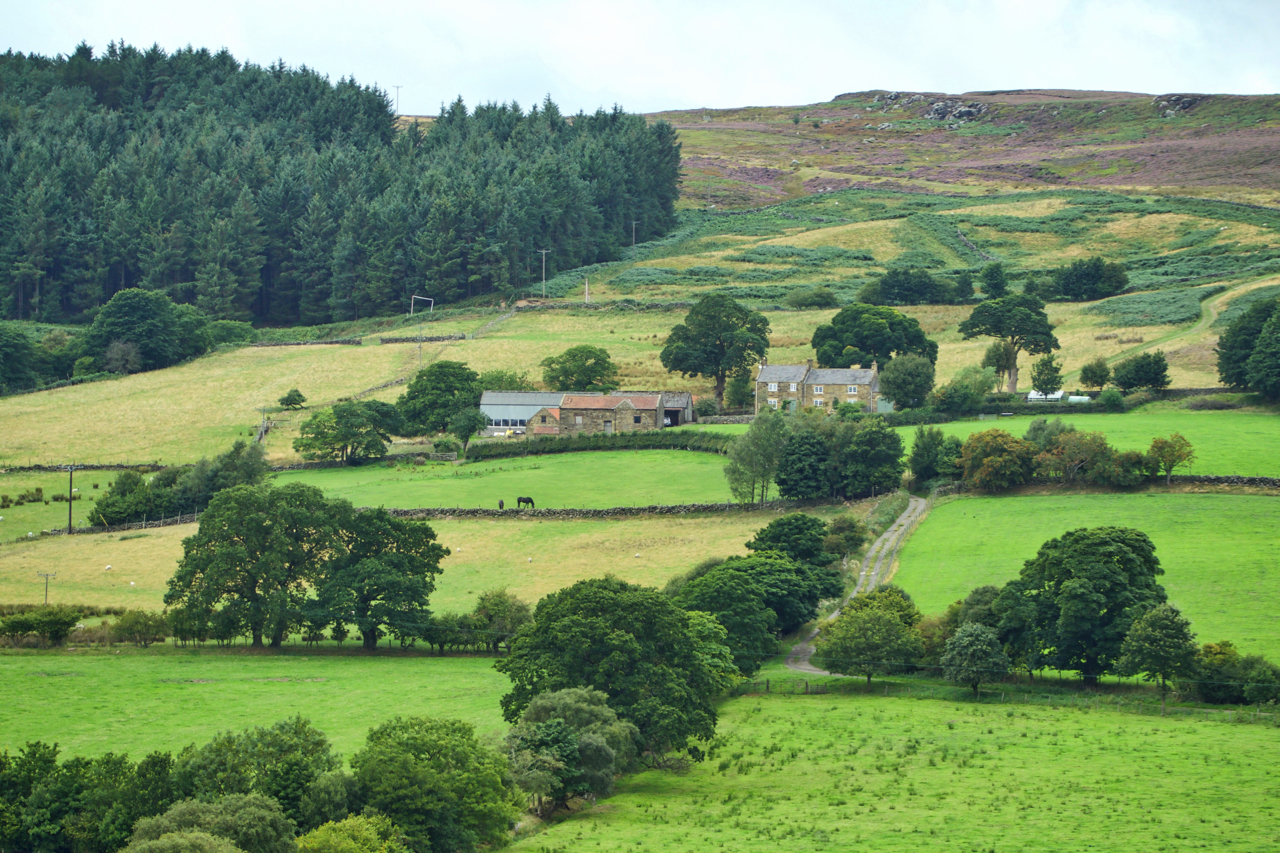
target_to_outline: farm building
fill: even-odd
[[[480,403],[480,410],[487,416],[494,427],[525,427],[530,418],[541,409],[558,407],[565,396],[564,392],[490,391],[483,391]]]
[[[527,428],[528,434],[536,436],[547,435],[559,435],[560,413],[560,407],[545,407],[539,410],[527,420]]]
[[[888,404],[879,397],[878,368],[874,365],[869,369],[814,368],[811,360],[805,365],[762,365],[756,378],[756,413],[762,405],[794,411],[800,408],[830,408],[839,403],[862,406],[868,412],[883,411]]]
[[[662,428],[663,419],[662,398],[661,394],[643,395],[628,394],[620,395],[587,395],[566,393],[559,407],[559,433],[563,435],[647,431]]]

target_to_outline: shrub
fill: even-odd
[[[1097,403],[1102,407],[1104,411],[1111,413],[1117,413],[1125,411],[1125,399],[1121,392],[1115,389],[1109,389],[1102,392],[1097,399]]]
[[[1159,392],[1170,385],[1167,361],[1162,350],[1138,354],[1117,364],[1113,371],[1112,382],[1125,393],[1141,388]]]
[[[785,301],[788,306],[797,309],[824,309],[838,307],[839,301],[835,294],[826,286],[816,286],[812,288],[793,291],[787,296]]]
[[[1242,407],[1242,403],[1237,400],[1232,400],[1219,397],[1193,397],[1184,402],[1183,408],[1200,411],[1211,411],[1237,409]]]
[[[1126,411],[1134,409],[1151,402],[1155,400],[1156,396],[1148,391],[1139,391],[1124,396],[1124,407]]]
[[[694,406],[694,411],[697,416],[702,417],[712,417],[719,414],[719,408],[714,398],[706,398],[704,397],[696,402]]]
[[[993,429],[971,435],[962,447],[961,466],[964,472],[964,481],[973,487],[988,492],[1001,491],[1027,482],[1032,473],[1036,451],[1036,446],[999,429]]]

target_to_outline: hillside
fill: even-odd
[[[876,90],[841,94],[827,102],[812,105],[675,111],[654,114],[678,128],[683,147],[685,174],[682,203],[686,207],[749,207],[846,187],[974,194],[997,190],[1054,187],[1097,187],[1197,196],[1268,205],[1280,202],[1280,176],[1275,169],[1277,148],[1273,129],[1280,120],[1280,97],[1189,94],[1149,94],[1060,90],[1015,90],[954,95]]]

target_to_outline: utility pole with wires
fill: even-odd
[[[45,584],[45,591],[44,604],[48,605],[48,591],[50,578],[56,578],[56,572],[50,573],[44,573],[36,572],[37,576],[44,578]]]
[[[84,466],[69,465],[65,467],[69,474],[69,478],[68,493],[67,497],[68,501],[68,518],[67,533],[71,535],[72,531],[73,521],[72,517],[73,513],[74,487],[74,471]]]
[[[542,255],[542,297],[546,299],[546,256],[550,249],[543,249],[541,250],[534,250]]]

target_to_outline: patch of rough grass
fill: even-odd
[[[775,853],[780,850],[870,850],[905,853],[927,850],[1155,849],[1153,837],[1181,847],[1270,846],[1280,842],[1280,817],[1269,806],[1275,729],[1039,706],[981,705],[960,702],[852,695],[788,695],[772,693],[734,699],[722,704],[718,731],[707,758],[685,774],[651,771],[620,779],[616,795],[512,846],[513,851],[627,851]],[[1229,798],[1219,792],[1223,773],[1236,783]]]
[[[659,586],[707,557],[746,554],[744,543],[777,515],[769,512],[733,512],[679,517],[649,516],[577,520],[519,519],[437,519],[428,522],[453,553],[445,559],[431,603],[434,610],[469,612],[481,591],[505,586],[530,603],[578,580],[612,573],[628,581]],[[50,587],[50,602],[150,609],[160,609],[167,583],[182,555],[182,539],[197,532],[194,524],[146,530],[146,537],[121,539],[121,534],[89,534],[0,546],[0,603],[40,603],[44,584],[35,572],[58,572]],[[809,511],[824,519],[846,511],[862,516],[870,505],[859,503],[850,509],[824,508]]]
[[[1171,600],[1190,619],[1201,643],[1229,639],[1244,651],[1280,658],[1280,620],[1271,604],[1280,596],[1280,577],[1273,569],[1280,561],[1280,542],[1273,533],[1280,528],[1280,501],[1270,496],[1170,493],[1152,491],[1135,494],[1069,494],[964,498],[934,507],[903,548],[895,582],[911,593],[924,613],[937,614],[981,584],[1001,584],[1017,576],[1024,561],[1033,557],[1042,543],[1077,527],[1115,526],[1134,527],[1151,537],[1165,573],[1160,579]]]

